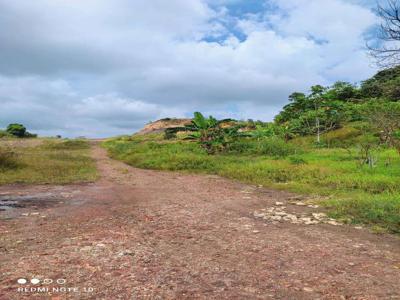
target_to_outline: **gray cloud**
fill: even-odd
[[[229,5],[233,1],[222,1],[213,10],[205,0],[138,1],[118,0],[60,0],[14,1],[0,0],[0,102],[2,106],[0,113],[0,126],[17,121],[26,124],[34,131],[45,134],[104,136],[135,131],[148,121],[167,116],[187,116],[195,109],[223,116],[231,115],[242,118],[270,119],[286,101],[288,94],[295,90],[305,90],[312,84],[329,84],[336,80],[358,81],[374,73],[363,51],[365,32],[376,22],[376,18],[363,2],[336,0],[323,1],[311,0],[269,0],[278,9],[239,17],[229,15]],[[236,37],[238,33],[246,38],[240,40]]]

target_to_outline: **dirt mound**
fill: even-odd
[[[141,130],[136,134],[144,134],[157,133],[165,131],[165,129],[173,127],[182,127],[191,123],[191,119],[167,118],[163,119],[161,119],[154,122],[152,122],[148,124]]]

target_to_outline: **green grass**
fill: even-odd
[[[97,177],[97,173],[94,161],[89,155],[89,145],[86,141],[76,140],[31,140],[27,139],[19,140],[4,140],[0,141],[0,185],[20,183],[23,184],[63,184],[81,182],[89,182],[94,181]]]
[[[311,195],[318,199],[322,196],[329,200],[324,200],[322,204],[329,208],[331,216],[344,219],[350,219],[354,223],[364,223],[391,232],[400,233],[400,158],[395,150],[381,149],[377,166],[373,169],[360,164],[357,149],[324,148],[320,149],[299,146],[296,142],[286,146],[282,145],[273,145],[267,141],[267,146],[258,144],[253,140],[242,140],[240,145],[236,145],[230,154],[208,155],[195,143],[181,140],[163,141],[161,135],[116,138],[103,143],[112,157],[141,168],[215,174],[249,183]]]

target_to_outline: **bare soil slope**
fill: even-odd
[[[154,122],[152,122],[148,124],[136,134],[148,134],[164,132],[166,128],[181,127],[185,127],[183,126],[188,125],[191,123],[191,119],[165,118],[167,119],[161,119]]]
[[[400,240],[395,236],[376,235],[348,226],[335,226],[327,224],[310,225],[273,222],[254,217],[254,212],[276,206],[277,201],[288,207],[292,194],[263,189],[212,176],[191,175],[136,169],[109,159],[103,149],[95,146],[93,150],[102,178],[94,184],[67,186],[0,186],[0,197],[29,197],[36,200],[22,208],[0,212],[0,295],[0,299],[304,299],[400,299]],[[77,288],[68,292],[59,291],[39,292],[17,291],[23,287],[51,287]],[[40,279],[38,284],[17,284],[19,278]],[[44,279],[66,279],[65,283],[45,284]],[[313,208],[295,206],[293,212],[301,213]]]

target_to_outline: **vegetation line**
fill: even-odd
[[[289,97],[290,102],[276,117],[274,122],[221,120],[195,113],[192,123],[186,126],[169,128],[162,134],[139,135],[120,137],[108,140],[104,144],[111,156],[134,166],[152,169],[185,171],[215,174],[251,183],[313,195],[324,205],[330,209],[330,215],[348,222],[369,224],[376,231],[385,231],[400,233],[400,77],[400,67],[380,72],[359,87],[343,82],[339,82],[330,87],[314,86],[308,95],[301,93],[294,93]]]

